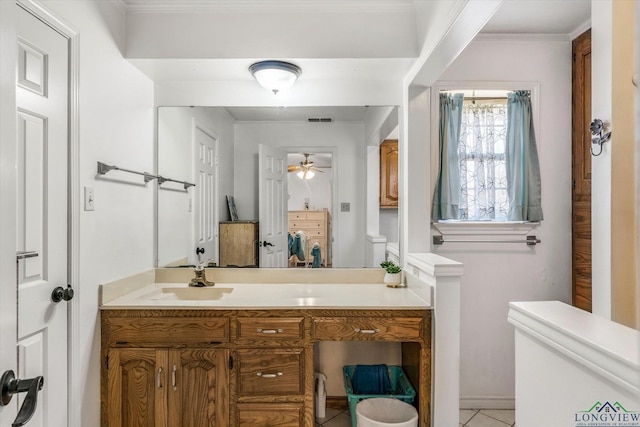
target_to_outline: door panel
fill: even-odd
[[[45,377],[44,386],[38,398],[38,408],[28,426],[46,426],[61,427],[67,425],[67,302],[55,303],[50,299],[53,289],[58,286],[66,287],[68,280],[68,194],[68,40],[23,9],[17,8],[18,60],[16,97],[17,111],[16,117],[17,131],[16,154],[17,175],[16,234],[16,251],[37,251],[37,256],[17,259],[18,314],[18,371],[20,379],[41,375]]]
[[[589,125],[591,121],[591,38],[589,30],[573,41],[572,136],[572,170],[573,180],[572,203],[572,262],[573,266],[572,285],[573,305],[591,312],[592,304],[592,284],[591,213],[591,136],[589,130]]]
[[[228,372],[226,368],[228,357],[227,350],[191,349],[185,350],[171,350],[169,357],[170,376],[172,377],[168,395],[169,415],[168,426],[196,427],[220,427],[229,425],[228,403]]]
[[[267,145],[259,145],[259,189],[260,243],[260,267],[278,267],[283,268],[287,266],[288,253],[287,178],[287,153]]]
[[[196,194],[195,201],[195,217],[194,221],[195,243],[196,247],[204,248],[205,252],[200,258],[203,264],[217,259],[216,229],[215,225],[217,221],[215,217],[217,196],[216,198],[217,140],[202,129],[194,125],[194,143],[196,180],[196,186],[194,190]],[[192,256],[196,254],[196,248],[193,248]]]
[[[110,427],[131,427],[135,426],[158,427],[166,427],[166,421],[167,365],[167,352],[153,349],[118,349],[109,352],[108,383],[109,396],[106,411]]]

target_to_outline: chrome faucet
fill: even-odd
[[[190,280],[189,287],[196,287],[215,286],[215,282],[211,281],[207,281],[205,274],[205,269],[203,266],[199,266],[194,269],[195,277]]]

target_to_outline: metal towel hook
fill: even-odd
[[[592,144],[591,149],[591,154],[594,156],[599,156],[603,151],[602,145],[610,139],[611,135],[611,131],[605,133],[607,125],[602,120],[598,119],[594,119],[590,125],[590,131],[593,136],[591,140]],[[593,149],[594,144],[599,146],[599,150],[596,155]]]

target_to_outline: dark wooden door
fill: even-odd
[[[572,203],[572,262],[573,266],[572,281],[572,304],[577,307],[588,311],[592,310],[592,286],[591,219],[591,159],[590,155],[591,137],[589,130],[589,125],[591,121],[591,31],[588,30],[573,41],[573,54],[572,123],[572,170],[573,180]]]

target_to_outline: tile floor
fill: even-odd
[[[500,427],[515,426],[515,410],[466,410],[460,410],[460,426],[469,427]],[[325,417],[321,419],[316,419],[316,427],[351,427],[351,418],[348,411],[341,411],[327,407]]]

